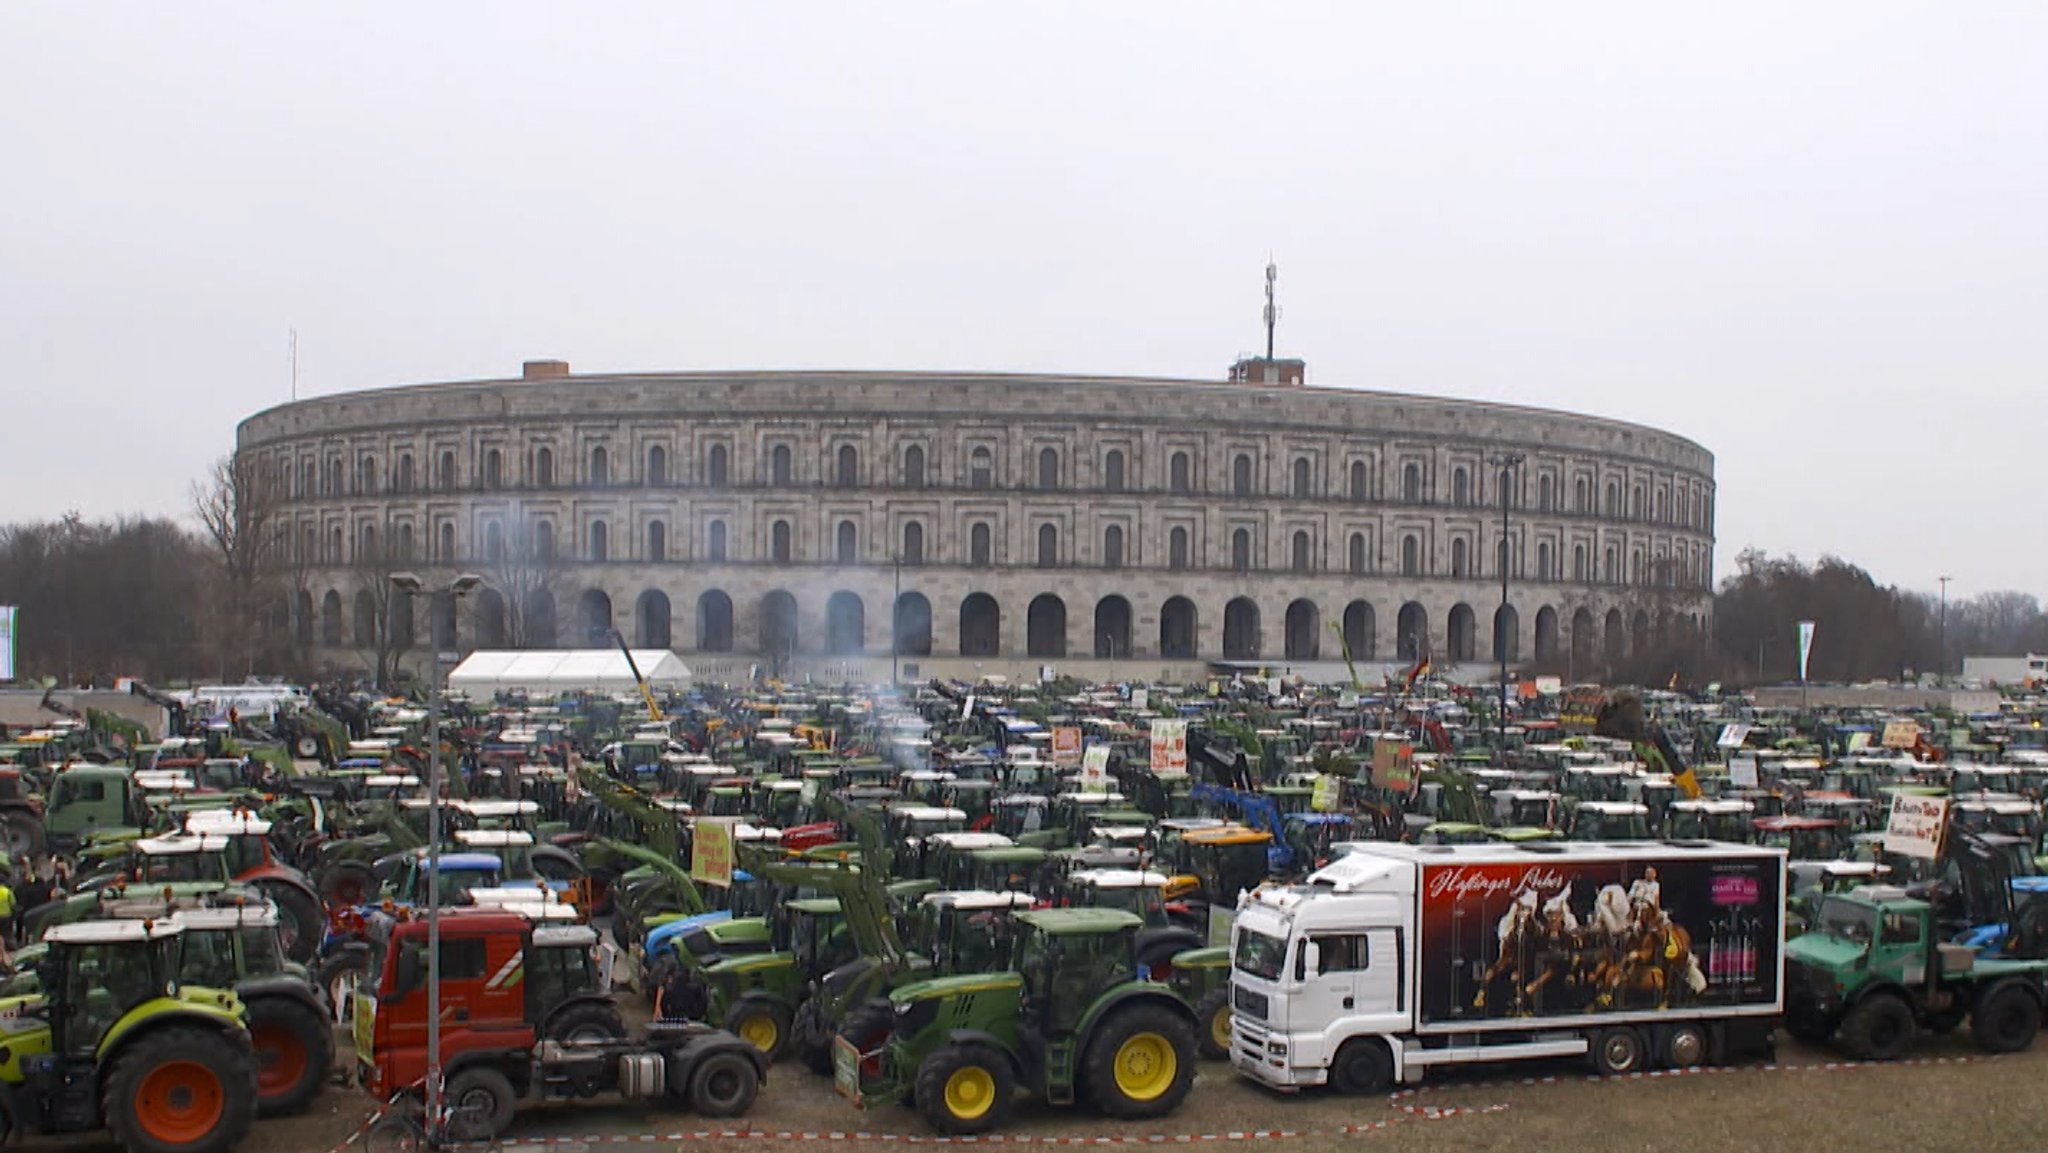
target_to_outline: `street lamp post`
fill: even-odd
[[[1506,630],[1510,591],[1509,586],[1512,550],[1509,540],[1509,524],[1512,471],[1526,459],[1522,453],[1498,455],[1490,462],[1497,467],[1500,480],[1501,524],[1501,545],[1498,558],[1501,582],[1501,607],[1496,619],[1495,638],[1500,673],[1498,735],[1501,753],[1505,757],[1507,744],[1506,735],[1508,699],[1508,650]]]
[[[441,655],[435,643],[429,684],[428,851],[427,1039],[426,1116],[430,1132],[438,1139],[441,1113],[442,1074],[440,1038],[440,924],[439,913],[441,838],[441,766],[439,733],[442,686]],[[484,583],[482,577],[473,573],[458,574],[446,588],[428,589],[416,573],[398,572],[389,577],[392,586],[416,598],[423,591],[449,593],[452,610],[465,595]]]
[[[899,673],[901,637],[902,555],[900,551],[894,555],[894,592],[891,615],[891,681],[892,687],[900,683]]]
[[[1938,633],[1937,686],[1946,682],[1946,618],[1947,588],[1952,579],[1950,575],[1942,575],[1937,578],[1940,585],[1940,607]]]

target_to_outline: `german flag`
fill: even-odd
[[[1405,690],[1411,691],[1419,680],[1428,675],[1431,669],[1431,664],[1429,656],[1425,653],[1418,658],[1417,662],[1407,673],[1405,677]]]

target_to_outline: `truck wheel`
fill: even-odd
[[[1632,1028],[1617,1027],[1603,1030],[1594,1035],[1590,1055],[1595,1071],[1604,1076],[1619,1076],[1640,1072],[1646,1063],[1645,1048],[1641,1034]]]
[[[1114,1013],[1096,1029],[1082,1061],[1081,1074],[1093,1101],[1105,1114],[1118,1119],[1156,1118],[1170,1113],[1179,1106],[1191,1088],[1197,1051],[1193,1028],[1179,1013],[1157,1004],[1139,1004]]]
[[[752,1108],[760,1086],[760,1078],[753,1063],[741,1052],[716,1052],[702,1059],[693,1070],[689,1080],[686,1104],[701,1116],[713,1118],[730,1118],[744,1115]]]
[[[109,1127],[119,1144],[134,1153],[224,1153],[241,1139],[249,1127],[256,1101],[255,1070],[246,1042],[211,1030],[169,1025],[132,1042],[116,1059],[108,1080],[102,1105]]]
[[[1695,1024],[1682,1024],[1673,1027],[1664,1041],[1663,1061],[1670,1068],[1685,1069],[1708,1064],[1711,1047],[1709,1037],[1705,1028]]]
[[[940,1133],[954,1136],[978,1134],[998,1128],[1005,1122],[1014,1102],[1016,1083],[1010,1064],[1006,1056],[984,1045],[946,1045],[928,1056],[917,1071],[915,1090],[917,1105],[929,1124]]]
[[[326,1015],[305,1002],[285,996],[265,996],[248,1004],[248,1025],[257,1070],[258,1114],[266,1118],[302,1111],[324,1086],[331,1068],[333,1053],[333,1027]]]
[[[510,1080],[497,1069],[482,1065],[471,1065],[450,1076],[445,1087],[446,1107],[451,1114],[449,1124],[452,1131],[461,1128],[455,1135],[464,1140],[494,1140],[502,1135],[510,1125],[516,1108],[516,1094]]]
[[[1995,989],[1972,1010],[1971,1017],[1972,1036],[1980,1048],[1989,1053],[2009,1053],[2025,1050],[2032,1045],[2040,1028],[2042,1013],[2041,1004],[2024,989],[2015,984]]]
[[[1330,1068],[1329,1083],[1337,1092],[1354,1096],[1379,1096],[1391,1093],[1393,1086],[1393,1069],[1390,1055],[1382,1044],[1371,1039],[1359,1038],[1345,1043],[1339,1050]]]
[[[620,1013],[611,1006],[587,1003],[569,1006],[545,1020],[543,1037],[569,1045],[587,1045],[622,1039],[627,1035]]]
[[[742,1000],[727,1012],[723,1027],[759,1049],[772,1060],[782,1054],[787,1048],[791,1033],[791,1013],[787,1007],[771,1001],[759,1000]]]
[[[1834,1033],[1826,1018],[1818,1014],[1795,1010],[1788,1013],[1784,1019],[1784,1027],[1793,1038],[1803,1044],[1816,1047],[1825,1044]]]
[[[41,821],[28,811],[15,810],[6,812],[4,819],[0,819],[0,843],[14,862],[25,862],[42,854],[45,844],[44,828]]]
[[[1901,1055],[1911,1041],[1915,1026],[1914,1017],[1909,1007],[1897,997],[1889,994],[1875,994],[1862,1000],[1849,1010],[1836,1033],[1837,1042],[1846,1054],[1859,1060],[1890,1061]]]
[[[302,964],[312,961],[319,950],[326,923],[321,905],[305,892],[291,884],[279,882],[259,882],[258,891],[275,904],[278,910],[278,930],[280,945],[289,960]]]
[[[1202,1059],[1225,1060],[1230,1053],[1232,1012],[1230,1001],[1230,988],[1227,984],[1202,996],[1196,1007],[1198,1053]]]

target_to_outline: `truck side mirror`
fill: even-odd
[[[1318,976],[1320,972],[1320,945],[1313,941],[1305,941],[1302,947],[1300,963],[1297,967],[1297,978],[1305,980]]]
[[[401,997],[423,984],[424,976],[422,969],[423,951],[416,949],[402,949],[397,960],[395,979],[394,997]]]

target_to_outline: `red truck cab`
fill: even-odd
[[[444,1067],[453,1068],[464,1054],[530,1051],[537,1041],[537,1027],[528,1006],[525,966],[534,927],[514,912],[465,910],[442,914],[440,950],[441,1048]],[[354,1021],[355,1041],[367,1089],[383,1097],[424,1080],[427,1066],[427,959],[428,925],[423,919],[393,923],[387,938],[374,945],[370,970],[375,979],[358,992]]]

